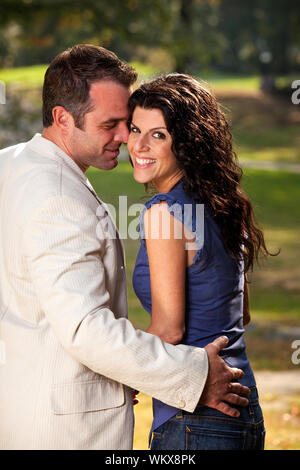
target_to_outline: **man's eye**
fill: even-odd
[[[118,121],[109,121],[111,122],[103,123],[100,127],[101,129],[106,130],[110,130],[114,128],[118,125]]]

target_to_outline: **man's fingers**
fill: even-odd
[[[229,404],[229,403],[233,405],[245,407],[249,404],[249,402],[247,398],[240,396],[234,393],[228,393],[225,398],[226,402],[221,401],[214,407],[217,409],[227,415],[233,417],[239,417],[240,413],[236,408],[232,408]],[[240,386],[244,388],[242,389],[249,390],[247,387]],[[244,390],[243,393],[247,393]],[[236,385],[241,385],[239,384],[233,384]]]
[[[231,405],[244,407],[248,405],[248,401],[246,397],[250,394],[250,389],[236,382],[244,376],[244,373],[241,369],[229,367],[219,355],[219,353],[223,348],[227,346],[229,341],[227,337],[221,336],[205,347],[209,360],[209,376],[203,393],[200,402],[205,405],[214,408],[227,415],[233,417],[239,417],[240,413],[237,409],[232,407]]]
[[[216,339],[211,343],[210,344],[215,346],[216,350],[217,355],[222,349],[226,347],[229,341],[229,340],[226,336],[222,336]]]
[[[226,395],[224,399],[226,402],[222,401],[216,405],[216,409],[232,417],[240,417],[240,412],[236,409],[231,407],[229,404],[238,406],[245,407],[250,403],[246,397],[250,394],[250,389],[238,383],[231,383],[229,389],[231,390]]]
[[[250,389],[247,387],[239,383],[230,383],[228,389],[229,392],[235,394],[246,397],[249,396],[250,392]]]
[[[236,409],[231,407],[226,403],[225,402],[221,402],[215,406],[216,409],[227,415],[232,417],[236,417],[236,418],[240,416],[240,412]]]
[[[250,403],[249,402],[247,398],[231,393],[230,392],[227,396],[226,394],[226,401],[234,405],[241,406],[245,407],[246,406]]]
[[[238,380],[244,377],[244,373],[241,369],[235,368],[231,368],[230,366],[230,370],[232,374],[232,380]]]

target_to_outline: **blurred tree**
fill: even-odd
[[[255,0],[245,0],[241,2],[237,0],[222,0],[220,4],[220,30],[227,44],[223,58],[220,65],[223,70],[245,72],[255,72],[281,74],[293,72],[300,66],[297,57],[299,62],[300,46],[300,13],[298,0]]]
[[[172,27],[166,45],[173,55],[175,62],[175,69],[179,72],[193,73],[199,70],[219,61],[224,49],[224,41],[218,30],[219,18],[219,1],[215,0],[175,0],[171,3],[172,7],[171,12]]]
[[[1,0],[0,7],[0,27],[3,31],[5,25],[16,24],[20,25],[20,35],[12,40],[18,44],[19,53],[14,58],[15,64],[47,62],[61,50],[80,42],[89,42],[113,49],[124,58],[128,59],[133,56],[136,48],[141,44],[151,47],[158,46],[163,39],[164,31],[168,30],[169,10],[167,0],[109,0],[87,0],[83,2],[78,0]],[[0,36],[0,55],[1,53],[1,34]]]
[[[256,0],[256,9],[260,13],[258,19],[258,31],[260,35],[265,41],[265,49],[269,54],[270,71],[279,74],[286,74],[292,72],[295,67],[296,57],[295,51],[299,56],[300,36],[300,9],[298,0],[290,0],[287,2],[284,0],[276,0],[275,2],[270,0],[264,0],[260,1]]]
[[[0,66],[22,65],[49,62],[58,52],[79,42],[89,42],[110,48],[126,60],[132,60],[143,57],[147,60],[147,51],[163,51],[171,56],[175,70],[194,73],[206,67],[231,72],[240,72],[287,73],[300,69],[300,11],[298,7],[299,0],[235,0],[109,0],[33,0],[0,0]]]

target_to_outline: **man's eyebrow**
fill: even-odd
[[[102,122],[101,124],[103,125],[104,124],[116,123],[122,121],[126,121],[128,120],[127,116],[125,117],[111,118],[107,120]]]

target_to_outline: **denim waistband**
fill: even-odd
[[[254,404],[258,404],[259,402],[259,396],[258,391],[256,386],[252,386],[251,388],[250,386],[250,395],[247,397],[249,401],[249,403]]]

